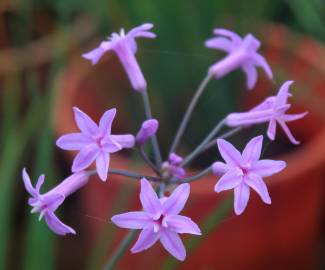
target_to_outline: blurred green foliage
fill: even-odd
[[[228,0],[166,0],[162,1],[142,0],[68,0],[16,0],[11,2],[13,7],[0,16],[4,19],[6,29],[7,43],[8,47],[22,47],[36,39],[54,31],[68,29],[78,18],[82,18],[96,29],[88,41],[94,38],[102,38],[123,26],[128,29],[135,25],[148,21],[153,22],[158,38],[152,42],[144,42],[139,51],[139,57],[148,81],[155,115],[161,115],[161,126],[165,129],[162,145],[166,146],[173,136],[186,105],[195,89],[204,75],[208,66],[216,59],[217,54],[204,48],[203,41],[211,35],[211,30],[216,26],[230,28],[242,33],[249,32],[252,25],[261,21],[274,21],[284,23],[298,31],[304,32],[320,40],[325,40],[325,4],[323,0],[252,0],[248,1]],[[42,67],[49,71],[44,79],[39,67],[26,71],[22,66],[15,74],[0,74],[1,82],[0,185],[0,269],[11,269],[23,266],[23,270],[52,269],[56,268],[56,237],[43,224],[36,221],[36,216],[26,215],[28,206],[24,205],[24,215],[16,211],[23,188],[20,176],[21,168],[27,165],[31,168],[34,181],[41,172],[47,173],[47,184],[63,174],[62,169],[54,161],[54,138],[50,119],[53,94],[55,81],[65,64],[56,65],[59,59],[54,59]],[[235,109],[239,101],[238,90],[243,84],[243,76],[236,72],[221,81],[212,82],[197,108],[185,139],[187,147],[196,144],[211,127],[228,112]],[[88,264],[90,268],[98,263],[105,251],[96,249]],[[71,44],[65,40],[58,40],[59,46],[68,48]],[[22,254],[22,262],[15,262],[17,252]],[[108,248],[105,243],[99,242],[96,247]],[[39,88],[32,81],[44,81]],[[67,63],[70,55],[63,55]],[[78,46],[84,46],[84,40]],[[18,217],[20,227],[16,225]],[[105,234],[101,239],[108,239]],[[55,51],[47,53],[55,55]],[[18,229],[24,229],[17,234]]]

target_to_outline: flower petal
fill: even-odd
[[[289,80],[282,84],[282,86],[280,88],[276,97],[276,103],[277,107],[279,107],[283,106],[287,104],[287,100],[290,95],[289,92],[289,88],[293,83],[295,81]]]
[[[69,233],[74,234],[76,234],[75,230],[63,223],[62,223],[54,213],[48,211],[45,215],[45,220],[49,228],[54,232],[59,235],[65,235]]]
[[[201,231],[196,223],[194,222],[189,218],[185,216],[179,215],[169,215],[164,218],[163,223],[166,223],[168,227],[168,230],[172,230],[173,232],[180,233],[185,233],[197,235],[201,235]]]
[[[269,123],[267,131],[267,135],[270,140],[275,140],[276,132],[276,120],[272,119],[271,119]]]
[[[285,122],[289,122],[293,121],[298,120],[304,117],[309,113],[307,112],[303,112],[305,113],[295,114],[287,114],[282,116],[282,118]]]
[[[98,155],[96,159],[96,169],[99,176],[102,181],[106,181],[108,175],[109,163],[110,159],[110,155],[109,154],[102,151],[98,154]]]
[[[154,245],[156,243],[160,236],[160,234],[159,232],[155,233],[152,226],[151,226],[142,230],[137,241],[133,247],[131,248],[131,252],[133,253],[137,253],[147,249]]]
[[[240,152],[231,144],[225,140],[221,139],[219,139],[217,140],[218,148],[219,150],[221,155],[228,165],[235,166],[237,166],[241,164],[242,158]]]
[[[86,147],[82,149],[81,150],[76,156],[74,159],[72,167],[72,172],[77,172],[85,169],[91,165],[96,158],[97,156],[100,152],[96,144],[91,144]]]
[[[78,108],[76,107],[73,108],[76,124],[77,122],[77,125],[84,135],[91,137],[93,136],[97,136],[99,132],[99,130],[97,124],[86,114]]]
[[[270,79],[274,78],[273,77],[273,74],[271,69],[269,65],[263,56],[257,53],[255,53],[252,57],[253,60],[255,65],[261,67]]]
[[[133,135],[129,134],[124,134],[126,135],[112,135],[110,136],[111,140],[116,142],[124,148],[133,148],[133,147],[135,143],[135,137]]]
[[[232,43],[229,39],[222,37],[213,37],[215,38],[208,39],[205,43],[205,47],[215,49],[224,51],[229,53],[233,49],[233,45]]]
[[[256,162],[255,162],[250,170],[252,173],[260,175],[261,177],[265,177],[270,176],[277,173],[281,171],[286,167],[286,163],[283,161],[278,161],[266,159],[264,159]]]
[[[294,138],[294,137],[290,130],[286,124],[283,120],[279,120],[278,122],[279,124],[282,128],[285,133],[291,142],[291,143],[296,144],[300,144],[300,142]]]
[[[99,129],[102,135],[104,136],[107,134],[111,134],[111,129],[112,123],[116,114],[116,110],[114,107],[113,109],[107,110],[103,115],[100,120],[99,125]]]
[[[86,59],[91,61],[94,66],[100,59],[106,51],[105,49],[100,46],[99,47],[92,50],[87,53],[83,54],[82,57]]]
[[[245,183],[255,190],[259,195],[263,201],[263,202],[267,204],[271,204],[271,199],[268,192],[266,184],[264,182],[260,176],[256,174],[249,174],[248,177],[245,178]]]
[[[238,44],[242,43],[242,38],[237,34],[229,30],[220,28],[217,28],[213,30],[213,33],[217,35],[221,35],[230,38],[232,42],[236,45],[240,45]]]
[[[142,229],[146,227],[150,221],[152,221],[151,217],[145,212],[141,211],[132,211],[134,212],[129,212],[117,215],[114,215],[111,219],[112,222],[117,226],[122,228],[137,229]]]
[[[190,193],[190,185],[187,183],[178,186],[168,198],[164,201],[162,206],[163,208],[163,212],[168,215],[177,214],[183,209],[188,198]]]
[[[177,233],[168,230],[164,230],[162,231],[161,232],[160,241],[166,250],[173,256],[177,259],[181,261],[184,261],[186,257],[186,251],[181,239]]]
[[[37,193],[40,193],[41,186],[43,185],[45,179],[45,175],[43,174],[41,175],[40,175],[36,184],[36,188],[35,189]]]
[[[249,199],[250,193],[249,187],[245,184],[243,183],[235,188],[234,191],[234,209],[236,214],[239,215],[244,211],[247,205]]]
[[[244,64],[242,68],[246,75],[247,85],[247,87],[249,90],[254,88],[255,85],[257,80],[257,72],[256,68],[252,65],[250,64],[246,64],[245,66]]]
[[[156,193],[153,189],[150,183],[145,178],[141,178],[141,185],[140,200],[145,211],[147,212],[151,215],[153,219],[158,219],[162,213],[162,209],[161,204]]]
[[[241,170],[237,168],[232,168],[234,169],[231,169],[225,174],[221,177],[215,186],[215,189],[214,187],[215,192],[220,192],[226,190],[232,189],[236,187],[241,184],[243,178],[243,174]]]
[[[38,193],[32,185],[31,182],[30,178],[26,170],[26,168],[24,168],[22,172],[22,176],[24,185],[26,190],[31,196],[36,197],[38,196]]]
[[[254,161],[256,161],[260,158],[263,142],[263,136],[261,135],[250,140],[243,151],[242,155],[244,163],[250,163]]]
[[[88,137],[81,133],[71,133],[62,136],[56,141],[56,145],[60,148],[66,150],[79,150],[89,144],[92,143],[92,140]]]

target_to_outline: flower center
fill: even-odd
[[[167,227],[167,225],[164,221],[164,216],[162,213],[158,219],[154,221],[154,231],[157,232],[159,231],[161,227]]]

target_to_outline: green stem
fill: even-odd
[[[233,129],[232,129],[219,136],[218,137],[207,144],[205,146],[200,152],[201,153],[209,149],[217,144],[217,140],[219,139],[223,139],[228,138],[238,133],[242,130],[242,127],[238,127]]]
[[[135,230],[130,230],[127,235],[114,253],[110,259],[106,264],[103,269],[104,270],[110,270],[114,269],[114,268],[118,262],[120,260],[127,250],[129,246],[136,236],[137,235],[137,231]]]
[[[120,169],[115,169],[111,168],[108,170],[108,174],[111,174],[123,176],[136,179],[139,180],[142,178],[145,178],[149,180],[154,182],[158,182],[159,180],[157,177],[144,175],[129,171]],[[97,171],[95,170],[90,170],[92,171],[88,171],[89,175],[96,175],[97,173]]]
[[[161,155],[160,151],[159,146],[156,135],[154,135],[151,139],[151,141],[155,158],[156,164],[159,168],[160,168],[162,161]],[[150,103],[148,95],[147,90],[145,90],[141,92],[141,93],[143,100],[144,107],[147,120],[150,119],[152,119],[152,115],[151,110]]]
[[[158,175],[160,175],[161,174],[159,170],[152,162],[145,152],[143,146],[141,145],[138,149],[139,153],[142,158],[154,172]]]
[[[170,150],[169,153],[175,152],[176,149],[184,132],[192,114],[197,103],[202,94],[206,88],[206,87],[211,79],[212,79],[212,75],[211,74],[207,74],[199,86],[199,87],[195,93],[188,107],[179,127],[173,142]]]
[[[181,166],[185,166],[186,165],[196,157],[202,150],[206,145],[220,130],[223,126],[224,124],[224,120],[223,120],[219,122],[215,127],[208,135],[191,154],[186,157],[182,163]]]

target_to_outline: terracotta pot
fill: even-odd
[[[254,192],[245,213],[238,217],[231,213],[211,234],[202,236],[203,240],[199,246],[178,269],[311,269],[315,266],[321,228],[325,167],[325,123],[322,114],[314,105],[314,98],[309,97],[295,101],[296,109],[301,110],[309,109],[310,113],[305,119],[290,126],[297,138],[302,141],[301,145],[292,151],[274,158],[284,160],[289,164],[283,173],[266,179],[273,202],[271,206],[264,205]],[[116,61],[102,61],[95,69],[78,57],[63,74],[58,88],[59,92],[54,115],[54,121],[57,134],[72,132],[75,125],[71,110],[71,106],[79,106],[96,119],[103,113],[107,106],[93,91],[97,81],[103,79],[102,74],[105,70],[118,70],[116,78],[126,79]],[[108,183],[103,184],[96,178],[82,191],[83,211],[88,215],[83,220],[89,240],[92,244],[103,228],[110,231],[107,239],[115,246],[124,234],[125,230],[115,228],[112,224],[106,224],[89,217],[107,219],[114,214],[139,208],[138,192],[139,186],[136,181],[111,176]],[[292,50],[290,41],[294,40],[291,35],[285,28],[277,26],[264,27],[266,53],[272,67],[281,66],[286,78],[295,79],[298,85],[307,85],[318,98],[325,98],[325,69],[320,66],[324,61],[310,62],[310,56],[305,57],[304,46],[317,47],[317,50],[307,50],[315,60],[319,54],[325,58],[325,49],[316,43],[306,42],[305,38],[300,39],[296,50]],[[184,213],[199,223],[217,206],[223,196],[213,193],[213,187],[217,179],[212,176],[207,176],[201,181],[191,184],[191,196]],[[159,244],[147,251],[136,255],[127,254],[120,263],[120,269],[156,269],[169,256]],[[127,169],[134,166],[127,156],[117,154],[112,157],[111,167]],[[116,90],[111,92],[110,105],[122,104],[124,94]],[[267,84],[266,80],[260,80],[255,92],[264,95]],[[309,72],[313,79],[299,74],[308,68],[314,72]],[[248,103],[255,103],[263,97],[251,96]],[[112,245],[107,252],[107,257],[113,250]],[[290,51],[291,58],[284,59],[283,55],[287,56]],[[70,162],[73,155],[69,153],[68,158]],[[299,62],[299,69],[293,68]],[[324,86],[319,94],[319,86]],[[277,44],[290,44],[281,47]],[[143,171],[141,167],[135,169]],[[122,88],[116,85],[112,87]]]

